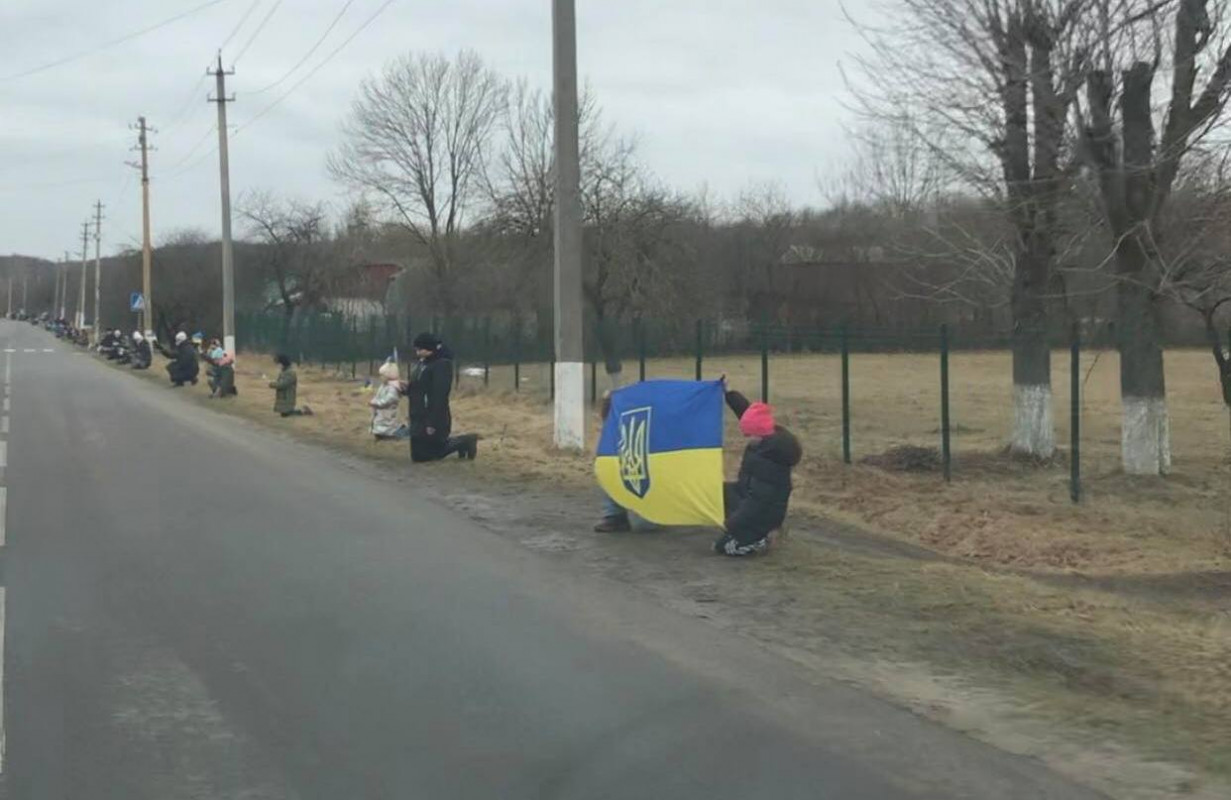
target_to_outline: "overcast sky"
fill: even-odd
[[[256,94],[300,60],[345,5],[343,0],[225,0],[165,27],[82,58],[23,77],[17,75],[114,40],[207,3],[200,0],[0,0],[0,252],[55,257],[80,248],[80,226],[97,198],[105,202],[104,252],[140,241],[140,194],[135,172],[124,165],[136,135],[127,126],[143,113],[158,130],[151,159],[154,241],[177,229],[195,228],[216,236],[220,225],[214,105],[207,104],[204,71],[218,47],[243,20],[223,55],[238,70],[227,86],[239,99],[229,110],[232,129],[242,126],[307,75],[376,12],[386,0],[354,0],[327,40],[307,63],[276,89]],[[580,69],[612,124],[638,137],[644,162],[660,179],[685,190],[705,186],[718,198],[731,198],[753,183],[776,182],[799,204],[820,204],[816,175],[843,157],[844,84],[839,68],[856,42],[836,0],[578,0]],[[230,150],[233,198],[254,187],[343,205],[346,197],[325,173],[324,163],[359,81],[399,52],[476,50],[497,71],[550,87],[550,0],[394,0],[380,17],[280,104],[233,136]]]

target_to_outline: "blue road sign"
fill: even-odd
[[[134,312],[141,312],[145,310],[145,298],[141,292],[132,292],[130,296],[130,310]]]

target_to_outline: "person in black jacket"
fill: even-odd
[[[132,335],[133,345],[131,359],[131,368],[135,370],[144,370],[150,368],[152,361],[152,352],[150,342],[138,331],[134,331]]]
[[[185,332],[180,331],[175,337],[175,349],[170,351],[159,348],[172,361],[166,367],[173,387],[181,387],[186,383],[197,384],[200,370],[197,351]]]
[[[728,391],[726,397],[728,405],[739,419],[741,432],[750,439],[743,456],[737,480],[724,486],[726,523],[724,535],[715,542],[714,551],[727,556],[746,556],[766,552],[769,548],[771,532],[780,529],[786,518],[792,487],[791,471],[802,459],[802,447],[793,433],[775,423],[772,408],[764,403],[752,403],[740,392]]]
[[[408,394],[410,401],[410,444],[412,461],[418,463],[440,460],[456,452],[461,459],[474,460],[477,456],[478,435],[451,436],[452,422],[449,400],[454,378],[454,370],[452,354],[439,338],[431,333],[423,333],[414,338],[413,345],[419,360],[412,370],[408,386]]]

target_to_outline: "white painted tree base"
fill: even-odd
[[[1046,459],[1054,455],[1056,445],[1052,403],[1052,391],[1049,384],[1037,385],[1014,385],[1013,406],[1013,430],[1010,449],[1014,454]]]
[[[1169,417],[1166,398],[1155,398],[1124,397],[1122,401],[1122,463],[1125,473],[1132,475],[1165,475],[1170,471],[1171,463]]]
[[[557,362],[555,366],[556,394],[554,409],[554,441],[557,448],[568,450],[585,450],[585,364],[581,362]]]

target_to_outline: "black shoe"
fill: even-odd
[[[604,519],[594,526],[594,531],[600,533],[621,533],[631,531],[631,526],[627,517],[609,517]]]

